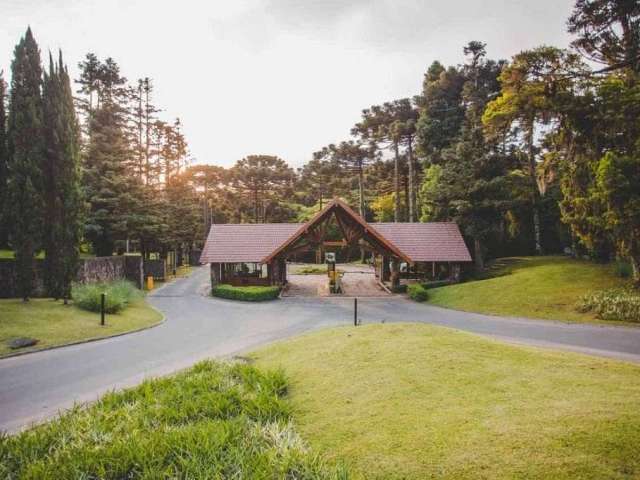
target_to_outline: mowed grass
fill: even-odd
[[[83,310],[72,305],[65,306],[62,301],[55,301],[51,299],[31,299],[27,304],[18,299],[0,299],[0,357],[19,351],[31,351],[93,338],[98,338],[126,332],[153,325],[161,321],[162,315],[148,305],[144,299],[139,299],[133,302],[122,312],[106,316],[106,326],[100,326],[100,314]],[[30,337],[40,340],[35,346],[12,351],[7,344],[10,340],[20,337]]]
[[[581,322],[598,321],[592,313],[581,313],[576,310],[576,305],[580,297],[587,293],[624,284],[625,280],[615,275],[612,266],[558,256],[547,256],[543,257],[525,257],[500,259],[504,266],[495,269],[493,278],[473,281],[437,288],[429,290],[429,303],[448,308],[504,316],[513,316]]]
[[[503,344],[471,334],[434,326],[413,324],[385,324],[331,329],[300,337],[254,352],[258,367],[283,368],[291,383],[290,392],[297,429],[318,451],[351,467],[357,479],[416,479],[435,478],[458,479],[625,479],[640,478],[640,366],[599,358]]]
[[[262,372],[248,365],[232,365],[207,361],[175,376],[146,381],[139,387],[121,392],[108,394],[87,409],[77,408],[56,420],[12,437],[0,437],[0,478],[49,480],[80,479],[122,480],[127,479],[181,479],[198,480],[221,479],[330,479],[347,478],[343,471],[328,466],[309,450],[290,423],[290,409],[285,397],[287,389],[286,380],[280,372]]]

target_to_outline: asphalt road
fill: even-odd
[[[353,298],[287,298],[269,303],[247,304],[205,297],[208,270],[203,266],[188,278],[178,280],[149,295],[149,302],[166,315],[166,323],[148,330],[115,338],[0,360],[0,430],[14,431],[47,418],[77,402],[92,401],[107,391],[137,384],[146,377],[164,374],[186,367],[203,358],[229,356],[247,351],[266,343],[326,326],[351,325],[353,321]],[[399,297],[359,298],[359,316],[363,323],[415,321],[447,326],[494,337],[510,342],[557,348],[616,358],[640,363],[640,328],[589,325],[497,317],[461,312],[418,304]]]

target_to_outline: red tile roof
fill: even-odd
[[[456,223],[442,222],[430,222],[428,223],[370,223],[376,230],[400,249],[415,262],[424,261],[430,262],[435,261],[470,262],[471,257]]]
[[[201,258],[201,263],[233,263],[238,262],[259,263],[286,242],[304,224],[280,223],[272,224],[216,224],[211,227]],[[414,261],[436,261],[469,262],[471,257],[456,223],[432,223],[370,223],[374,229]]]
[[[258,263],[275,250],[300,228],[300,224],[284,223],[275,223],[271,224],[216,224],[212,225],[200,259],[200,263],[237,263],[241,262]]]

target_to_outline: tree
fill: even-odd
[[[619,253],[629,259],[632,266],[634,283],[640,287],[640,158],[637,154],[625,156],[611,152],[607,152],[598,163],[596,175],[596,183],[592,193],[603,206],[603,220],[604,226],[611,234]]]
[[[263,155],[249,155],[236,163],[233,169],[233,187],[248,199],[252,206],[253,214],[253,222],[258,223],[268,221],[270,214],[274,212],[280,202],[291,192],[295,176],[294,171],[287,165],[285,161],[275,156]]]
[[[33,289],[34,275],[34,258],[41,241],[42,197],[42,97],[41,93],[42,69],[39,49],[30,28],[29,28],[14,50],[14,58],[11,66],[12,72],[8,122],[8,211],[10,215],[9,221],[11,226],[11,244],[14,248],[16,260],[18,290],[24,301],[28,301]]]
[[[465,79],[460,98],[465,111],[459,134],[449,145],[438,154],[438,162],[428,167],[421,193],[423,200],[422,220],[452,220],[457,222],[465,235],[474,241],[474,259],[479,270],[484,266],[484,243],[503,226],[504,217],[512,202],[509,173],[511,166],[510,157],[501,151],[499,143],[486,137],[481,119],[484,110],[488,102],[500,89],[498,78],[504,63],[485,59],[485,45],[479,42],[470,42],[464,49],[469,61],[460,69]]]
[[[76,275],[82,226],[81,220],[82,202],[80,187],[80,161],[79,128],[75,112],[69,77],[60,52],[57,66],[50,57],[49,73],[44,75],[43,88],[43,133],[45,149],[43,169],[44,179],[44,221],[45,281],[49,294],[55,298],[65,298],[65,304],[71,293],[71,284]]]
[[[502,70],[500,78],[502,88],[499,96],[487,105],[482,118],[483,123],[495,135],[504,136],[510,133],[516,137],[522,132],[522,141],[524,145],[523,168],[529,177],[535,245],[535,251],[539,254],[543,252],[541,217],[541,194],[538,182],[537,171],[540,149],[535,140],[542,137],[537,132],[541,126],[548,125],[557,117],[558,103],[564,95],[570,95],[573,85],[571,75],[583,69],[581,63],[576,55],[553,47],[540,47],[534,50],[522,52],[514,56],[512,63]]]
[[[355,142],[352,140],[340,142],[338,145],[332,144],[313,154],[315,159],[327,159],[330,164],[339,165],[344,172],[354,172],[357,178],[358,198],[358,210],[363,219],[365,216],[365,167],[376,155],[374,147],[368,147],[359,142]]]
[[[440,154],[445,148],[449,147],[459,134],[464,116],[464,108],[462,102],[462,90],[465,80],[463,73],[455,67],[445,68],[441,63],[436,61],[429,68],[424,77],[422,94],[417,99],[419,110],[419,118],[416,129],[416,142],[420,154],[429,164],[436,164],[440,162]]]
[[[91,133],[85,153],[84,195],[89,204],[85,226],[86,237],[92,242],[95,253],[100,256],[109,256],[114,252],[116,240],[125,239],[132,223],[136,222],[135,214],[139,211],[140,191],[133,178],[127,174],[128,164],[132,157],[126,122],[126,110],[123,105],[124,101],[119,91],[112,87],[122,83],[113,79],[113,69],[100,82],[102,86],[99,92],[100,106],[95,109],[92,115],[90,129]]]
[[[411,151],[415,134],[415,124],[417,120],[418,114],[410,99],[401,99],[390,102],[386,102],[382,106],[376,105],[362,111],[362,120],[352,128],[352,134],[358,137],[364,143],[369,143],[379,149],[389,148],[393,149],[394,165],[394,190],[395,196],[394,221],[400,221],[400,178],[402,170],[400,149],[403,141],[406,142],[410,160],[408,160],[410,174],[407,203],[410,208],[409,217],[412,213],[413,203],[411,198],[415,198],[414,191],[415,186],[412,175],[413,171],[413,156]]]
[[[3,72],[0,70],[0,248],[6,248],[8,245],[8,236],[9,224],[6,218],[7,191],[8,161],[7,142],[5,102],[6,96],[6,84],[3,77]]]
[[[568,21],[568,31],[578,37],[570,44],[590,60],[608,65],[605,71],[611,71],[619,69],[627,69],[636,74],[640,73],[640,3],[634,0],[577,0],[572,13]]]

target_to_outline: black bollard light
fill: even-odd
[[[358,324],[358,309],[357,298],[354,298],[354,326],[357,326]]]
[[[101,325],[104,326],[105,324],[105,305],[106,293],[101,293]]]

